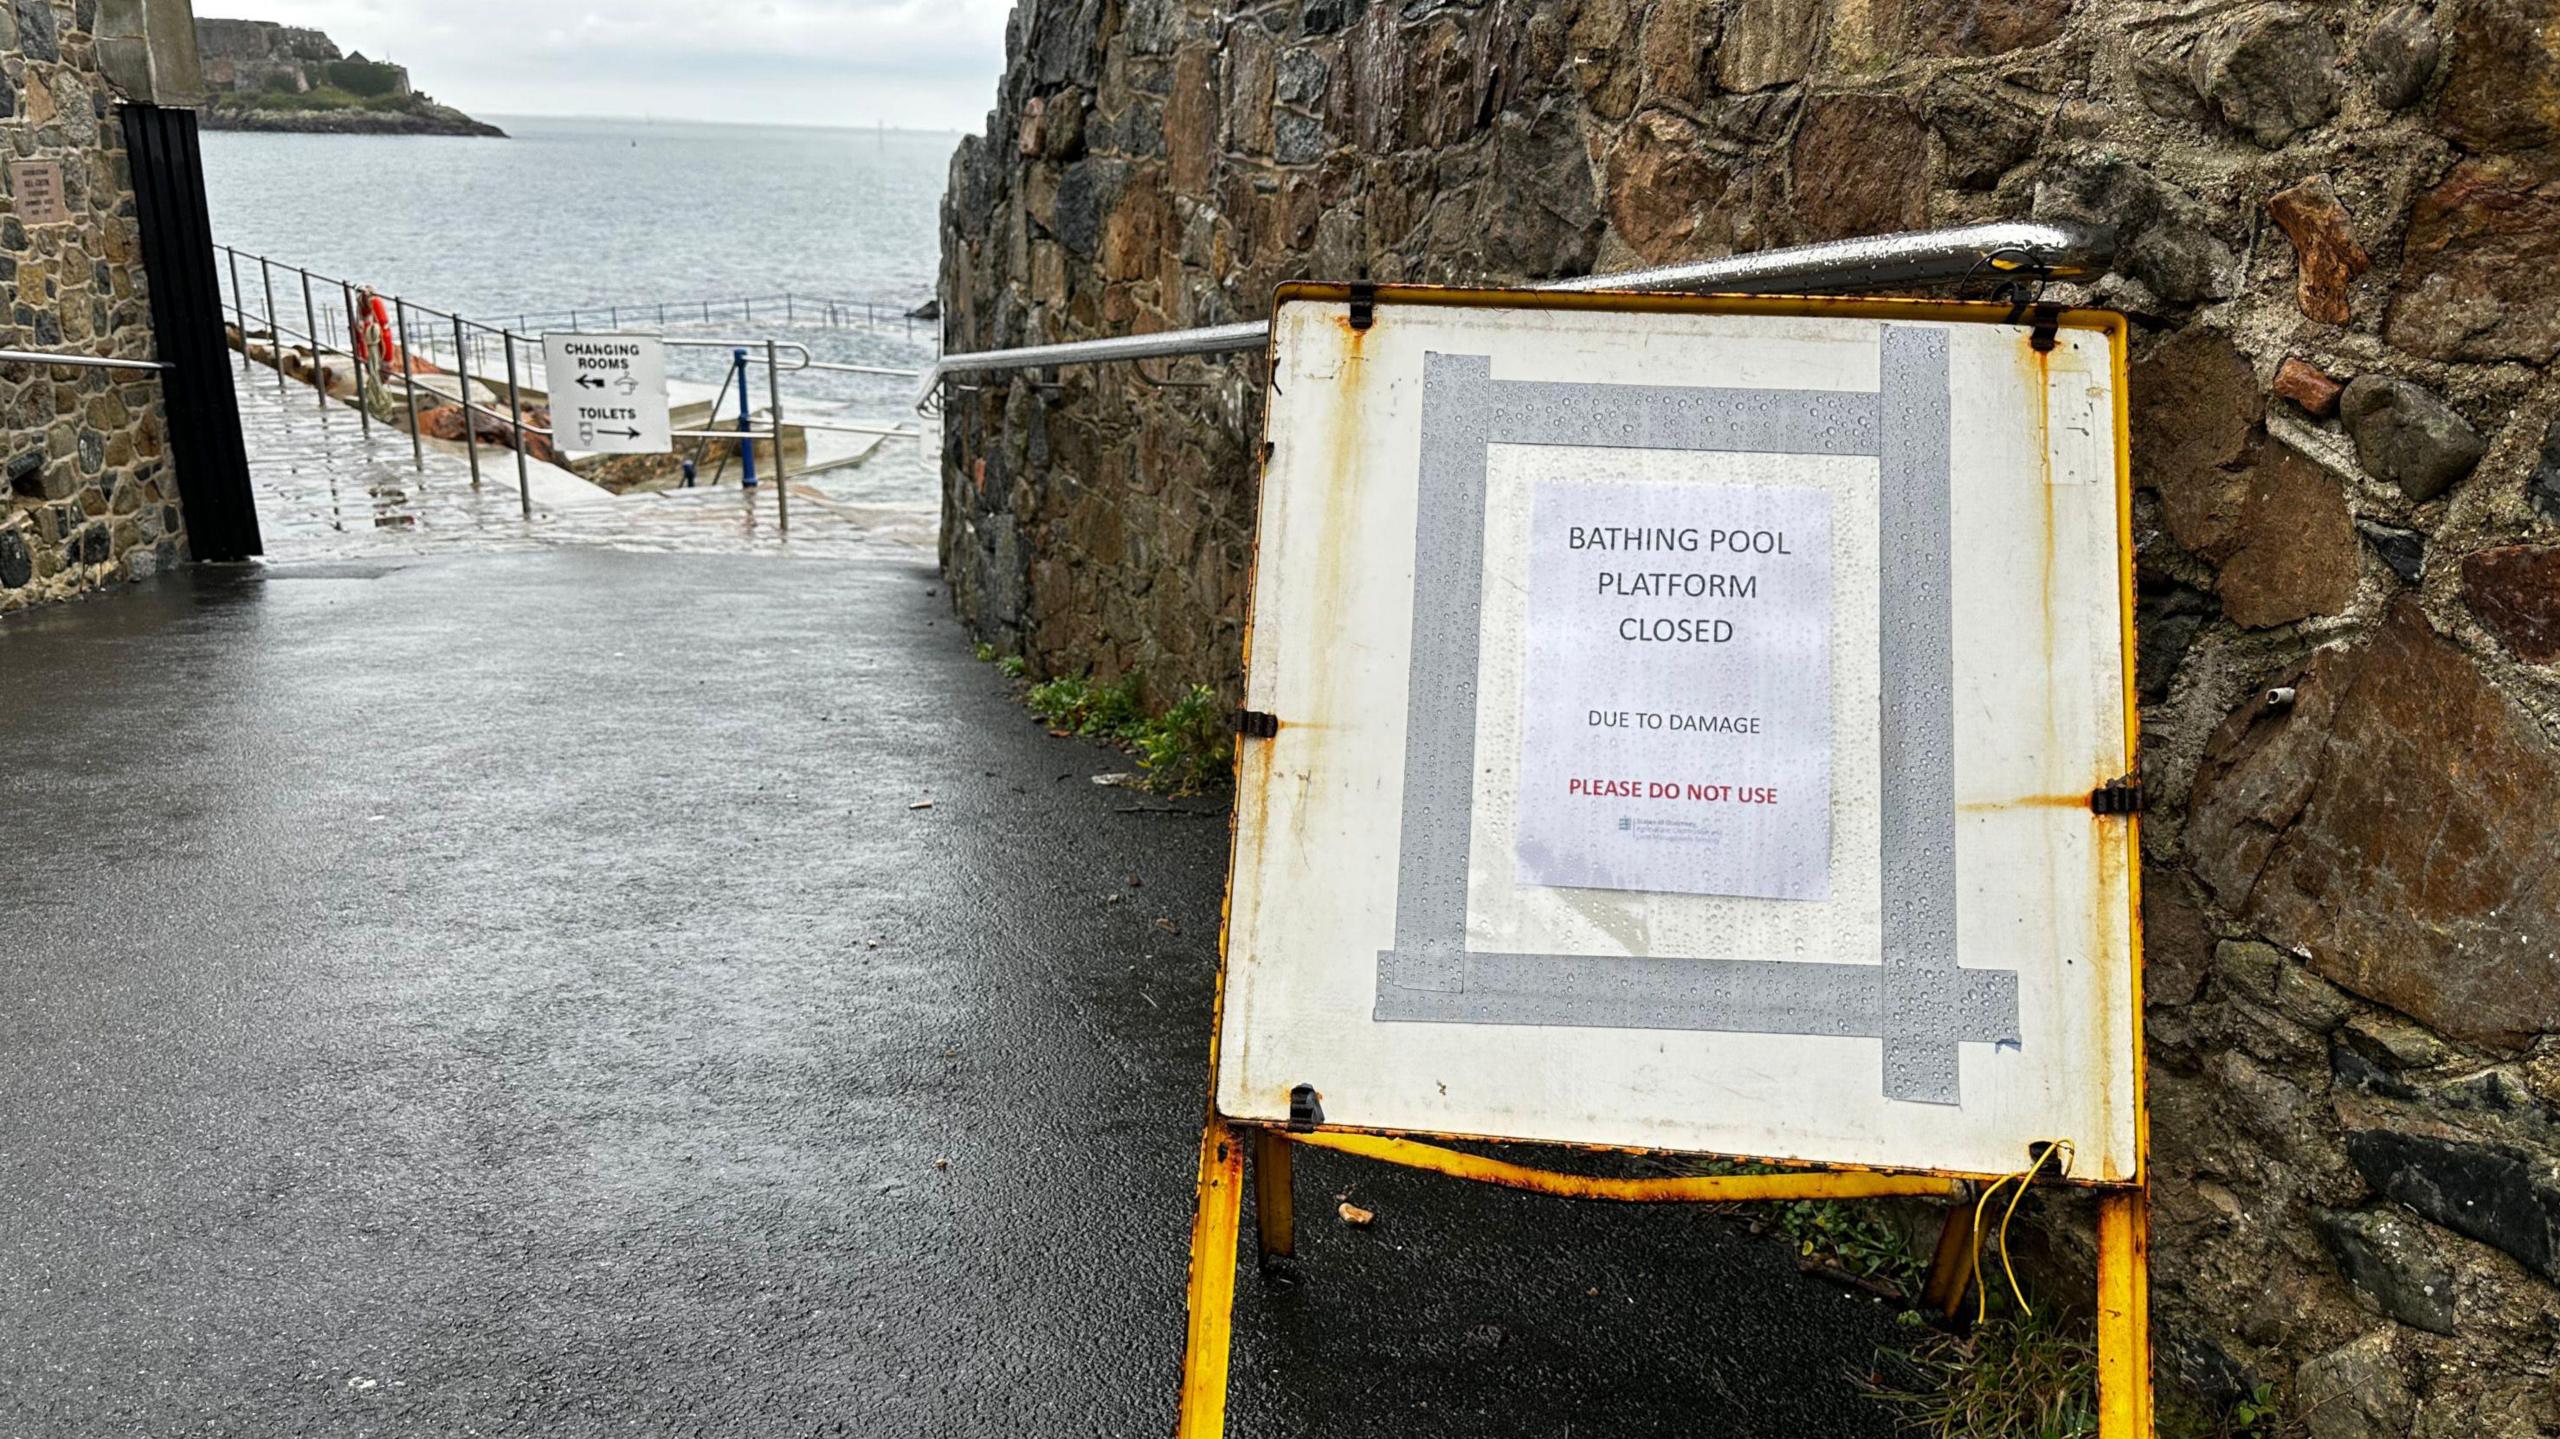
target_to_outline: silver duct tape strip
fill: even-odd
[[[1960,1102],[1957,1043],[2019,1041],[2017,974],[1958,967],[1953,799],[1951,440],[1948,337],[1941,328],[1878,325],[1880,391],[1861,393],[1493,380],[1487,356],[1425,355],[1406,746],[1394,948],[1379,953],[1377,1021],[1648,1028],[1870,1037],[1883,1042],[1883,1091],[1890,1099],[1945,1104]],[[1477,707],[1487,456],[1491,444],[1874,456],[1880,465],[1883,947],[1879,965],[1468,952],[1466,945],[1467,884],[1477,758],[1472,719]]]

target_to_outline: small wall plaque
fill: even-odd
[[[52,161],[21,161],[10,164],[10,188],[14,213],[25,224],[48,224],[66,222],[70,216],[65,200],[60,163]]]

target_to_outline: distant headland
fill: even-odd
[[[198,45],[209,99],[200,121],[206,129],[298,132],[504,136],[504,131],[436,102],[412,86],[405,66],[366,58],[361,52],[346,54],[321,30],[254,20],[207,18],[196,21]]]

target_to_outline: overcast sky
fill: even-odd
[[[415,84],[439,100],[478,115],[575,115],[667,118],[979,131],[993,99],[1003,60],[1003,29],[1012,0],[195,0],[198,16],[263,19],[324,29],[342,49],[405,64]]]

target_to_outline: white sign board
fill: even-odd
[[[620,333],[588,334],[551,332],[544,335],[545,368],[555,447],[570,452],[663,453],[671,448],[663,340],[658,336]]]
[[[2002,1175],[2023,1168],[2032,1142],[2070,1140],[2076,1178],[2125,1180],[2134,1172],[2138,1080],[2133,823],[2091,812],[2090,791],[2132,769],[2119,320],[2068,313],[2041,350],[2003,306],[1442,295],[1387,289],[1357,330],[1338,291],[1288,289],[1277,316],[1245,703],[1277,718],[1276,737],[1243,742],[1217,1096],[1229,1118],[1281,1122],[1304,1084],[1332,1126]]]

